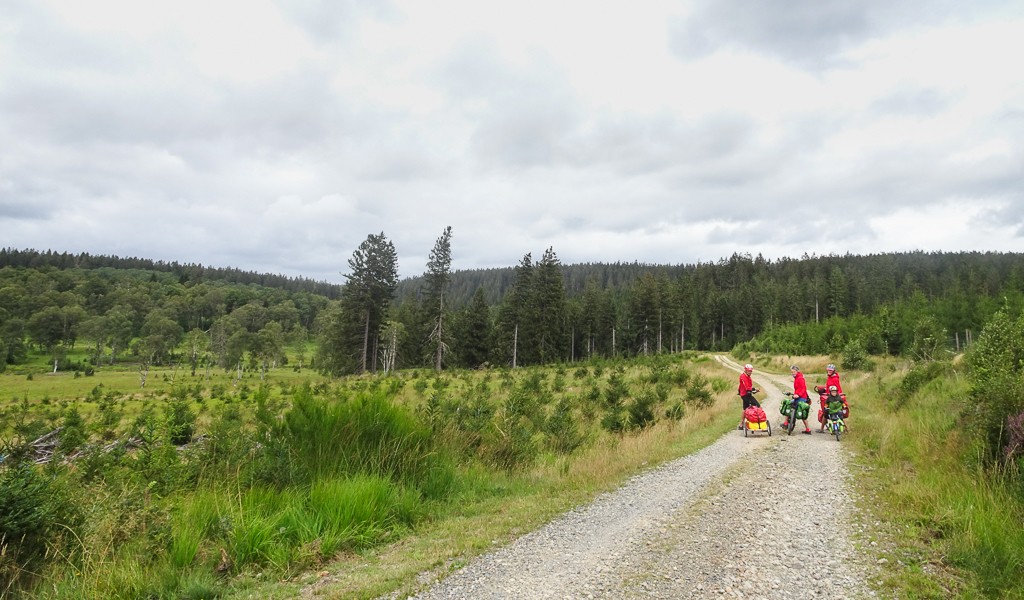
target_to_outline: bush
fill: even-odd
[[[686,391],[686,401],[700,408],[705,408],[713,405],[713,398],[708,379],[700,374],[696,374],[691,379]]]
[[[618,373],[614,373],[609,377],[608,386],[605,391],[605,398],[606,402],[609,407],[617,407],[621,405],[623,399],[629,395],[629,388],[622,375]]]
[[[173,398],[168,405],[166,419],[171,443],[179,446],[190,443],[194,434],[197,416],[191,409],[188,401],[184,395]]]
[[[565,454],[569,454],[581,445],[583,441],[583,437],[580,433],[578,425],[572,413],[572,404],[567,398],[563,398],[557,403],[545,422],[545,430],[548,447],[557,452]]]
[[[971,387],[971,398],[975,421],[983,435],[984,449],[989,460],[996,462],[1005,460],[1005,448],[1009,440],[1008,424],[1010,417],[1024,412],[1024,379],[1021,375],[1024,364],[1024,315],[1013,321],[1005,311],[1000,311],[988,323],[967,355]]]
[[[867,371],[872,369],[874,364],[868,357],[864,342],[858,338],[850,341],[843,350],[841,365],[844,369],[858,370]]]
[[[944,363],[934,362],[925,363],[916,365],[905,375],[896,388],[893,399],[894,401],[894,409],[898,410],[909,400],[911,396],[928,383],[940,375],[944,370],[946,366]]]
[[[38,572],[50,549],[66,550],[82,520],[77,504],[59,481],[42,473],[28,462],[0,469],[0,588],[6,590],[17,584],[23,572]]]
[[[644,390],[634,398],[627,408],[629,419],[628,424],[631,429],[642,429],[652,425],[656,422],[656,417],[653,408],[657,401],[657,397],[655,393],[649,390]]]

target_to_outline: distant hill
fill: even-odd
[[[59,269],[92,269],[111,268],[125,270],[141,270],[174,274],[177,282],[183,284],[207,281],[220,281],[245,285],[253,284],[295,292],[307,292],[335,299],[340,295],[341,285],[304,278],[253,272],[227,267],[210,267],[199,264],[157,261],[142,258],[95,255],[84,253],[75,254],[48,250],[43,252],[32,249],[21,250],[3,247],[0,251],[0,269],[7,266],[33,268],[51,267]]]

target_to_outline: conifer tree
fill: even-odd
[[[512,283],[502,302],[493,334],[492,350],[495,364],[514,366],[533,362],[535,355],[532,334],[535,324],[530,319],[536,314],[532,309],[534,282],[534,271],[531,253],[527,253],[515,269]]]
[[[445,316],[447,309],[445,296],[451,276],[451,226],[447,226],[441,236],[437,239],[429,257],[427,265],[427,271],[424,276],[424,289],[423,303],[425,311],[430,317],[432,327],[429,339],[432,345],[434,356],[434,367],[437,372],[441,370],[444,356],[448,349],[448,332],[445,328]]]
[[[537,264],[533,298],[530,308],[534,314],[534,318],[536,338],[537,358],[542,364],[567,359],[568,339],[566,330],[567,314],[564,279],[561,268],[561,264],[551,246],[543,254],[541,261]]]
[[[487,363],[489,343],[491,333],[490,310],[482,287],[478,287],[468,308],[463,312],[457,345],[459,349],[459,360],[462,366],[474,368]]]
[[[347,281],[342,291],[339,311],[329,311],[331,319],[324,324],[321,339],[321,356],[320,369],[326,372],[337,374],[368,371],[374,366],[370,361],[374,355],[380,331],[386,319],[388,307],[397,285],[397,255],[393,244],[382,233],[369,235],[354,252],[348,263],[351,272],[344,275]]]

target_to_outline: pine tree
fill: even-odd
[[[491,333],[490,310],[482,287],[478,287],[468,308],[464,311],[458,336],[459,360],[462,366],[474,368],[484,364],[487,360]]]
[[[530,307],[534,315],[538,360],[542,364],[566,359],[568,354],[568,337],[566,332],[567,314],[564,279],[560,263],[553,249],[549,247],[536,267],[536,275],[533,295],[534,299]]]
[[[321,355],[320,370],[334,374],[369,371],[375,366],[368,361],[374,357],[380,331],[386,319],[389,305],[397,285],[397,255],[393,244],[381,233],[377,235],[371,234],[354,252],[348,263],[351,272],[344,275],[347,281],[342,291],[339,311],[330,311],[329,316],[334,319],[324,324],[321,340]]]
[[[492,350],[495,364],[514,366],[536,362],[536,354],[532,333],[537,324],[531,320],[536,314],[532,307],[534,284],[534,271],[531,254],[527,253],[515,269],[512,283],[502,302],[493,334]]]
[[[649,355],[657,350],[657,336],[659,324],[658,318],[661,304],[657,282],[651,274],[645,274],[634,286],[629,297],[628,308],[629,319],[628,323],[631,346],[627,349],[640,355]]]
[[[424,289],[423,303],[425,311],[430,317],[432,326],[429,338],[434,350],[434,367],[437,372],[441,370],[444,356],[448,349],[448,333],[445,327],[445,316],[447,308],[445,302],[446,289],[451,278],[451,226],[448,226],[437,240],[429,256],[427,271],[424,276]]]

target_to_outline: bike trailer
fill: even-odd
[[[761,407],[755,406],[751,406],[744,410],[744,437],[751,433],[764,432],[771,436],[771,427],[765,412]]]

